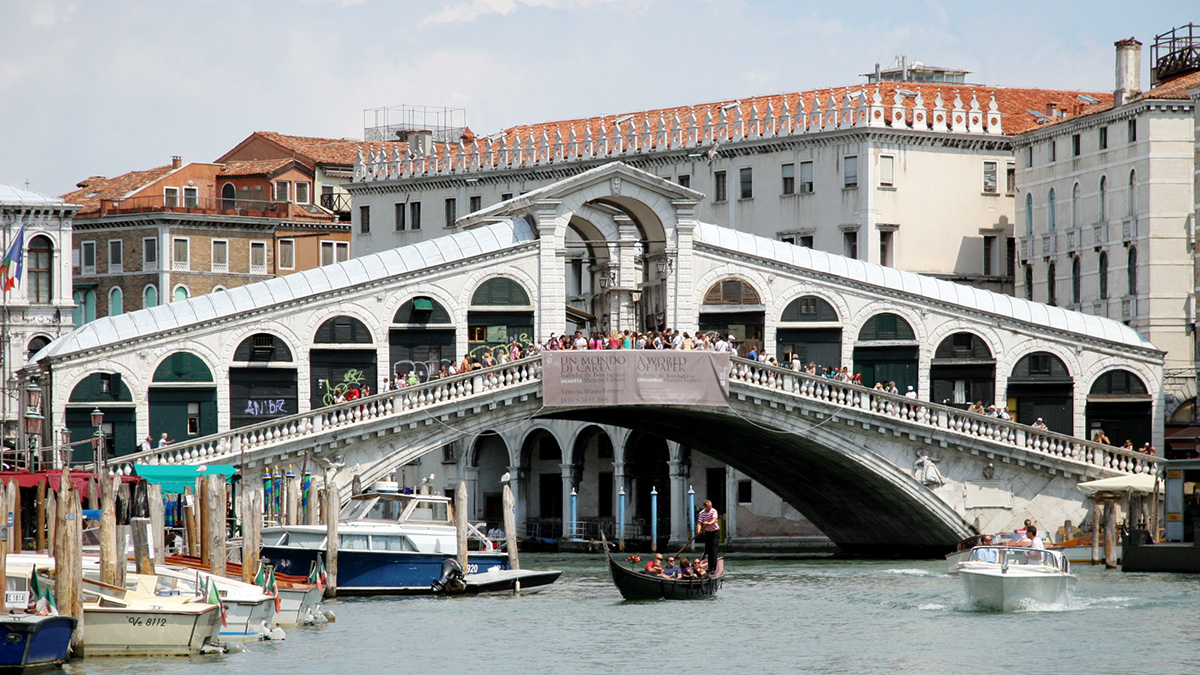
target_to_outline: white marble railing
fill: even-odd
[[[1096,443],[1062,434],[968,412],[949,406],[921,401],[849,383],[734,358],[730,381],[792,394],[805,398],[899,420],[908,423],[940,429],[957,434],[1021,448],[1035,454],[1079,462],[1099,468],[1126,473],[1153,473],[1157,457]]]
[[[191,464],[236,462],[241,457],[282,445],[315,439],[335,429],[351,428],[364,423],[397,416],[454,401],[467,400],[541,379],[540,358],[528,358],[506,364],[375,395],[355,401],[324,407],[308,412],[293,415],[148,451],[122,456],[113,461],[117,469],[127,474],[131,473],[133,464]]]

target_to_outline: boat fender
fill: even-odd
[[[442,564],[442,574],[441,578],[432,582],[431,587],[434,593],[456,594],[463,593],[466,589],[465,576],[462,568],[460,564],[455,558],[449,557],[444,560]]]

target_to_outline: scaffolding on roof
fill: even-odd
[[[409,133],[421,131],[430,131],[435,142],[457,143],[466,129],[466,111],[462,108],[408,105],[364,109],[364,140],[370,142],[406,140]]]
[[[1189,23],[1155,36],[1155,41],[1151,48],[1153,86],[1171,78],[1200,70],[1200,26]]]

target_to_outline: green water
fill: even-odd
[[[970,611],[958,579],[945,574],[942,561],[853,562],[791,557],[780,561],[729,557],[727,583],[715,600],[624,603],[611,583],[599,555],[522,555],[523,567],[562,569],[563,576],[544,592],[518,597],[346,599],[329,604],[338,620],[328,626],[291,629],[283,642],[250,644],[243,653],[182,659],[95,659],[67,665],[68,673],[173,673],[207,675],[231,673],[323,675],[381,673],[777,673],[1200,673],[1200,576],[1126,574],[1078,565],[1075,598],[1070,605],[1007,614]]]

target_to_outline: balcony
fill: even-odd
[[[188,260],[173,260],[171,271],[179,272],[183,272],[190,271],[190,265]]]
[[[1067,230],[1065,234],[1066,238],[1066,253],[1078,253],[1081,246],[1082,234],[1082,230],[1075,228]]]
[[[1129,244],[1138,238],[1138,219],[1136,215],[1126,218],[1122,223],[1122,243]]]
[[[1128,297],[1121,300],[1121,321],[1130,321],[1136,319],[1137,313],[1137,301],[1136,297]]]
[[[1042,254],[1044,257],[1048,257],[1057,253],[1057,239],[1056,234],[1042,234]]]
[[[1093,246],[1098,248],[1107,244],[1108,242],[1108,222],[1099,222],[1092,225],[1093,241]]]
[[[321,207],[338,214],[349,214],[351,209],[351,201],[349,195],[343,194],[321,194],[319,202]]]
[[[178,195],[148,195],[116,200],[101,200],[99,210],[75,215],[76,220],[115,215],[125,215],[145,213],[186,213],[206,215],[224,215],[269,218],[288,218],[290,214],[290,203],[274,201],[185,197],[181,199]]]
[[[1092,305],[1092,314],[1099,317],[1108,318],[1108,304],[1105,300],[1100,302],[1097,302]]]
[[[1031,239],[1030,237],[1021,237],[1019,240],[1019,254],[1022,262],[1028,261],[1030,257]]]
[[[266,264],[255,264],[251,263],[249,267],[249,273],[253,275],[265,275],[268,273]]]

